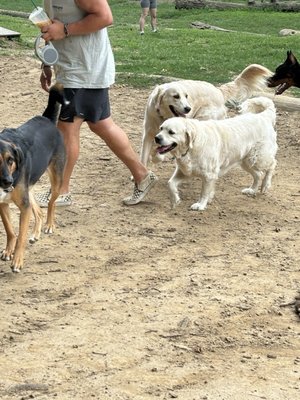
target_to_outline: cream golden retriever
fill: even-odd
[[[217,120],[201,121],[194,119],[178,118],[174,117],[167,120],[161,125],[160,130],[155,137],[158,154],[165,154],[169,152],[176,158],[176,169],[168,183],[173,207],[180,202],[178,186],[183,180],[195,176],[202,176],[202,187],[200,199],[190,207],[194,210],[204,210],[213,199],[216,180],[229,171],[232,167],[239,165],[253,177],[252,185],[241,192],[253,196],[258,192],[260,179],[263,174],[261,193],[265,193],[271,185],[272,176],[276,165],[276,155],[277,149],[275,125],[276,119],[276,110],[272,100],[265,97],[257,97],[245,101],[241,106],[241,115],[223,120]]]
[[[167,119],[173,117],[180,117],[195,118],[200,120],[217,119],[225,119],[227,111],[226,102],[241,102],[252,96],[256,92],[260,91],[266,88],[266,81],[273,73],[266,68],[257,64],[251,64],[243,70],[239,76],[232,81],[222,85],[218,88],[207,82],[203,81],[183,80],[162,84],[154,88],[147,101],[144,118],[144,125],[142,139],[142,144],[140,153],[142,164],[147,165],[151,154],[153,161],[157,161],[162,157],[155,157],[154,138],[162,122]]]

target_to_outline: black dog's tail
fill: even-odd
[[[55,124],[57,123],[58,116],[60,111],[61,105],[66,104],[67,102],[64,95],[63,85],[56,83],[55,85],[51,87],[49,94],[47,107],[46,108],[43,114],[43,116],[47,118]]]

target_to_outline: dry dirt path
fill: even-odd
[[[152,167],[161,180],[144,203],[132,208],[122,206],[121,200],[132,190],[128,172],[104,144],[85,129],[82,133],[81,155],[72,180],[74,203],[72,207],[57,211],[57,230],[53,236],[43,236],[39,242],[27,247],[24,271],[18,275],[12,274],[7,263],[0,263],[0,399],[5,400],[37,399],[81,400],[94,399],[133,400],[168,399],[191,400],[294,400],[300,396],[300,321],[291,303],[299,292],[300,173],[299,168],[300,143],[299,114],[279,111],[277,124],[279,148],[277,172],[269,194],[254,199],[243,196],[240,190],[250,181],[243,171],[235,170],[219,181],[215,202],[203,213],[192,212],[189,208],[199,194],[200,182],[196,179],[183,187],[183,200],[176,210],[170,209],[166,183],[174,168],[172,160]],[[12,58],[0,57],[1,106],[0,127],[17,126],[43,110],[47,96],[39,87],[39,64],[31,58]],[[139,148],[144,107],[149,92],[117,86],[111,90],[112,116],[129,134],[137,151]],[[46,176],[37,186],[37,190],[47,186]],[[2,246],[6,245],[1,223]],[[17,224],[17,211],[13,218]]]

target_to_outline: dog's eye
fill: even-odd
[[[9,166],[10,166],[14,163],[14,159],[12,157],[8,157],[6,161]]]
[[[175,132],[173,130],[169,130],[168,134],[169,132],[169,135],[175,135]]]
[[[173,96],[175,100],[176,99],[179,99],[180,98],[179,94],[177,94]]]

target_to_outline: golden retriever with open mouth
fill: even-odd
[[[273,73],[263,66],[258,64],[251,64],[240,73],[237,78],[232,81],[217,87],[208,82],[196,80],[180,80],[156,86],[149,97],[146,106],[144,118],[144,126],[141,150],[140,154],[142,163],[147,166],[151,154],[153,162],[163,158],[155,156],[154,138],[162,122],[171,117],[180,117],[195,118],[200,120],[217,119],[224,119],[227,113],[226,102],[240,102],[250,98],[253,94],[267,88],[267,79]]]
[[[261,193],[265,193],[271,186],[272,176],[276,166],[276,159],[277,147],[275,126],[276,118],[276,110],[272,100],[265,97],[258,97],[244,101],[241,106],[241,115],[223,120],[197,121],[199,120],[174,117],[167,120],[161,125],[160,130],[155,137],[158,154],[164,154],[169,153],[176,158],[176,170],[168,182],[172,206],[175,207],[180,201],[178,186],[182,181],[193,176],[202,176],[202,187],[200,199],[190,207],[194,210],[201,211],[213,200],[215,189],[215,184],[218,178],[225,174],[233,167],[239,165],[246,171],[252,175],[253,181],[251,186],[244,189],[242,193],[253,196],[257,193],[261,176],[264,172],[261,187]]]

